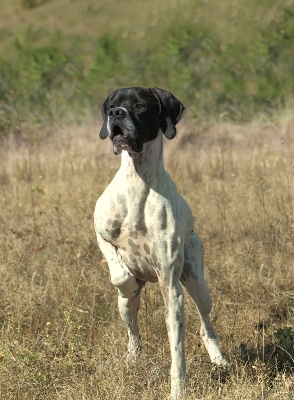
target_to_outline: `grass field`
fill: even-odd
[[[199,319],[190,298],[186,297],[186,350],[189,379],[187,400],[204,399],[250,400],[255,399],[290,399],[294,389],[292,376],[294,364],[293,339],[293,200],[294,196],[293,167],[294,159],[293,114],[289,111],[293,102],[293,2],[288,0],[246,1],[155,0],[148,2],[107,0],[103,3],[92,0],[13,0],[1,2],[0,27],[0,400],[114,400],[168,400],[170,357],[169,346],[163,315],[163,304],[158,286],[149,284],[143,291],[140,318],[143,352],[137,366],[126,366],[127,332],[118,314],[116,289],[110,284],[107,265],[98,248],[93,228],[93,213],[96,201],[119,167],[120,159],[112,154],[111,144],[97,139],[101,123],[97,111],[106,94],[118,86],[161,86],[174,92],[187,106],[186,115],[174,140],[165,143],[165,164],[180,190],[191,206],[195,219],[195,227],[203,241],[205,252],[206,276],[213,298],[212,319],[222,348],[232,367],[226,379],[213,371],[199,335]]]
[[[148,284],[142,296],[140,323],[144,352],[136,367],[127,367],[125,363],[127,332],[118,314],[116,292],[110,283],[107,265],[98,248],[93,229],[93,212],[96,200],[118,168],[120,160],[112,154],[110,143],[98,141],[99,122],[95,120],[86,124],[59,129],[52,136],[41,139],[33,127],[19,139],[8,138],[1,143],[0,154],[0,373],[0,400],[63,399],[122,399],[168,399],[170,354],[163,314],[163,303],[157,285]],[[198,315],[190,299],[186,295],[186,350],[189,379],[188,399],[290,399],[293,389],[293,338],[291,300],[293,289],[293,238],[292,234],[293,212],[293,120],[290,113],[285,113],[274,121],[265,120],[245,125],[234,125],[220,121],[200,126],[188,120],[181,122],[177,136],[172,142],[165,142],[165,163],[180,190],[191,205],[196,220],[195,227],[203,241],[205,250],[206,277],[211,290],[214,304],[212,318],[221,346],[232,367],[226,380],[212,372],[208,357],[200,340]]]

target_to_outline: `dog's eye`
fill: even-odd
[[[115,108],[115,106],[116,105],[112,104],[108,107],[111,108]]]
[[[145,109],[145,105],[141,103],[137,103],[135,106],[136,109],[141,110]]]

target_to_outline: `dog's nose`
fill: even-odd
[[[126,110],[124,108],[120,107],[114,107],[109,110],[108,115],[111,117],[122,117],[126,116]]]

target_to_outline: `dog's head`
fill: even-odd
[[[168,139],[172,139],[176,134],[176,125],[183,115],[184,107],[170,92],[159,88],[154,88],[150,89],[137,87],[119,89],[110,94],[103,104],[102,111],[103,120],[104,122],[100,132],[100,138],[105,139],[108,135],[112,141],[114,154],[120,154],[123,149],[131,153],[140,153],[143,149],[143,144],[155,139],[160,129]]]

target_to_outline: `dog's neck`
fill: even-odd
[[[152,187],[159,178],[163,176],[164,167],[163,162],[163,136],[161,132],[159,132],[156,138],[152,141],[148,142],[144,144],[142,152],[138,154],[133,153],[129,153],[126,151],[122,151],[121,160],[121,165],[120,169],[122,173],[123,172],[125,179],[137,180],[138,185],[142,184],[146,187]]]

